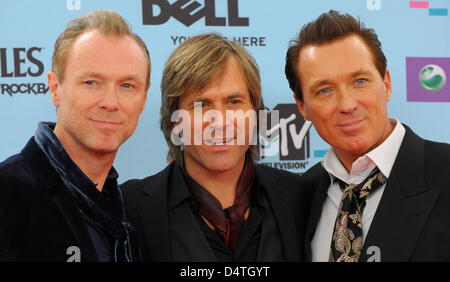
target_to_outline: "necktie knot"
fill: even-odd
[[[350,262],[359,261],[363,245],[362,226],[362,215],[366,202],[366,198],[380,187],[385,184],[387,180],[380,170],[376,167],[362,183],[358,184],[348,184],[337,178],[335,178],[338,183],[340,188],[343,192],[340,206],[336,220],[331,245],[329,261],[346,262]]]
[[[339,186],[341,190],[344,194],[350,193],[356,196],[357,199],[364,200],[372,193],[380,187],[386,183],[387,179],[380,170],[376,167],[366,178],[366,179],[359,184],[348,184],[338,178],[335,178],[335,181],[338,182]]]

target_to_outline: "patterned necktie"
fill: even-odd
[[[365,206],[367,196],[386,183],[387,179],[376,167],[362,183],[358,184],[348,184],[337,178],[335,178],[344,194],[341,200],[341,204],[335,224],[334,229],[329,257],[329,262],[358,262],[361,254],[361,250],[363,246],[362,225],[362,213]]]

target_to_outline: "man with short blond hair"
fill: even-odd
[[[0,164],[0,261],[61,261],[128,262],[137,260],[132,228],[125,218],[122,195],[117,183],[118,174],[112,165],[120,145],[128,139],[135,130],[139,117],[144,108],[149,87],[150,61],[146,46],[118,13],[107,10],[98,10],[71,21],[56,41],[52,64],[52,71],[47,74],[52,101],[56,108],[56,123],[40,122],[35,134],[20,153],[9,158]]]

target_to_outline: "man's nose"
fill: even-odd
[[[115,111],[118,109],[118,105],[117,90],[116,88],[112,86],[108,86],[102,94],[102,96],[99,105],[102,109],[104,109],[108,111]]]
[[[340,89],[338,94],[337,97],[337,107],[339,112],[344,113],[351,113],[357,109],[358,105],[358,99],[357,94],[350,90],[346,89]]]
[[[214,120],[210,125],[210,126],[214,126],[217,130],[224,130],[232,125],[233,123],[232,116],[231,118],[229,114],[227,114],[227,110],[226,107],[219,106],[215,106],[214,109],[218,118],[214,119]]]

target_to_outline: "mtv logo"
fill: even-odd
[[[406,57],[407,95],[407,102],[450,102],[450,83],[447,81],[450,77],[450,58],[413,57]]]
[[[259,134],[260,148],[260,155],[262,159],[265,157],[279,155],[280,160],[304,160],[310,157],[310,152],[309,129],[311,126],[311,122],[305,120],[299,113],[296,104],[278,104],[272,111],[267,114],[265,118],[260,118],[260,130]]]

